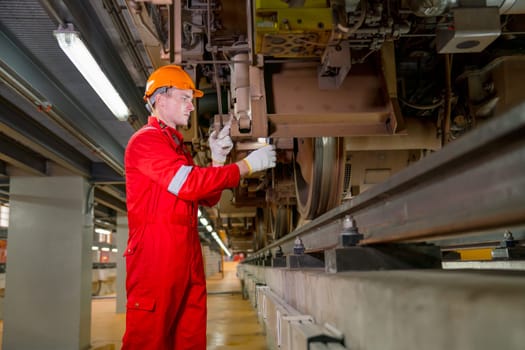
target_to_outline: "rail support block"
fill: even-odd
[[[287,264],[286,257],[282,256],[283,257],[276,257],[272,259],[272,267],[287,267]]]
[[[337,248],[325,251],[325,271],[331,273],[356,270],[385,270],[423,268],[441,268],[441,253],[438,246],[426,244],[383,244],[371,247],[365,246]]]
[[[492,258],[495,260],[521,260],[525,258],[525,247],[517,246],[513,247],[497,247],[492,250]]]
[[[293,254],[287,256],[287,268],[321,268],[325,267],[324,262],[320,259],[314,256],[307,254],[301,254],[299,255]]]

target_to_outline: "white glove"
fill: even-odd
[[[228,155],[233,147],[233,143],[229,134],[230,132],[231,122],[227,122],[224,126],[219,133],[215,130],[210,134],[209,141],[209,147],[210,145],[212,159],[214,162],[224,164]]]
[[[276,163],[276,152],[273,145],[267,145],[263,147],[256,150],[251,153],[245,158],[243,160],[247,165],[249,169],[249,174],[266,169],[275,167]]]

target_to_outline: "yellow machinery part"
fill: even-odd
[[[320,7],[278,8],[256,8],[254,17],[255,41],[255,53],[268,56],[281,57],[318,57],[322,55],[330,37],[332,29],[332,20],[331,9],[327,7],[324,1],[324,6]]]
[[[481,248],[477,249],[469,249],[457,250],[457,251],[460,255],[462,261],[471,261],[488,260],[492,260],[492,256],[491,253],[493,248]]]

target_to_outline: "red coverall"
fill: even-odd
[[[187,349],[206,350],[206,287],[201,248],[197,228],[197,205],[213,205],[217,203],[223,189],[237,186],[240,179],[239,168],[234,164],[218,167],[203,168],[195,166],[191,157],[184,147],[182,135],[176,130],[159,123],[156,118],[150,117],[147,125],[132,136],[126,149],[125,161],[129,238],[126,253],[127,278],[126,282],[127,296],[126,331],[123,338],[123,349],[151,350],[182,350]]]

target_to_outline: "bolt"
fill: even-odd
[[[284,256],[282,249],[282,248],[283,247],[279,246],[275,254],[276,257],[279,258]]]
[[[502,246],[507,248],[512,247],[513,247],[517,244],[516,243],[512,234],[513,233],[508,230],[507,229],[504,233],[504,239],[501,243]]]
[[[294,249],[293,247],[294,254],[299,255],[300,255],[304,254],[305,248],[303,243],[299,236],[297,237],[294,242]]]
[[[352,246],[356,246],[363,237],[363,235],[359,233],[357,228],[354,224],[354,221],[350,215],[346,215],[343,220],[341,235],[341,245],[344,247]]]

